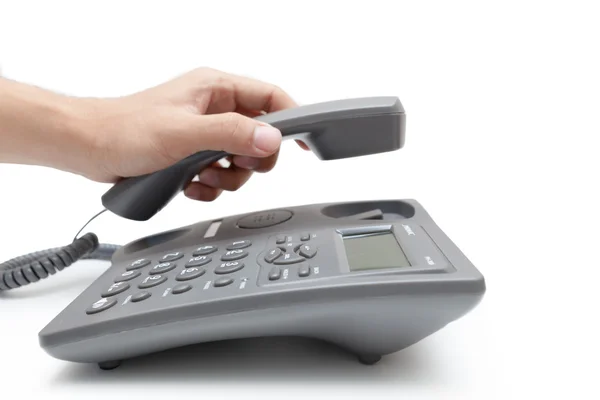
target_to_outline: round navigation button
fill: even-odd
[[[285,210],[271,210],[273,211],[268,211],[251,214],[246,216],[237,221],[237,226],[244,229],[255,229],[268,227],[283,223],[289,220],[293,216],[292,212]]]

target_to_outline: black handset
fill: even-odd
[[[404,145],[405,117],[403,106],[397,97],[371,97],[339,100],[303,106],[262,115],[255,119],[279,128],[284,139],[300,139],[309,146],[319,159],[330,160],[361,156],[397,150]],[[201,151],[163,170],[150,174],[124,179],[117,183],[102,196],[102,202],[106,209],[124,218],[140,221],[148,220],[165,206],[203,169],[230,154],[220,151]]]

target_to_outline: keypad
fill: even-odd
[[[200,293],[210,287],[219,288],[230,286],[238,287],[232,284],[239,278],[241,282],[238,288],[243,289],[251,278],[245,275],[233,275],[246,267],[243,261],[252,253],[253,241],[246,239],[240,239],[219,245],[215,244],[206,244],[187,251],[172,251],[163,253],[152,259],[141,258],[130,262],[124,269],[113,278],[113,283],[100,292],[100,298],[84,311],[90,315],[112,308],[124,297],[128,297],[127,301],[123,302],[124,307],[127,303],[139,303],[152,297],[152,289],[164,284],[170,280],[169,290],[159,289],[160,294],[155,294],[159,299],[169,294],[178,295],[190,292]],[[260,254],[261,260],[248,259],[248,263],[252,270],[248,274],[253,274],[256,267],[255,261],[264,262],[273,265],[267,274],[269,281],[287,280],[291,277],[305,278],[319,272],[306,262],[317,255],[316,245],[310,240],[316,237],[309,232],[302,232],[299,236],[277,235],[271,243],[273,247]],[[205,277],[200,282],[194,283],[197,278]],[[126,293],[129,289],[133,293]]]
[[[138,288],[143,289],[154,287],[159,285],[167,281],[167,277],[163,275],[151,275],[147,277],[138,285]]]
[[[175,263],[169,262],[166,262],[158,264],[150,269],[149,273],[153,275],[166,273],[174,269],[175,269],[176,265]]]

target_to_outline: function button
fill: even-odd
[[[101,298],[95,302],[86,310],[86,314],[91,315],[108,309],[115,305],[118,301],[114,298]]]
[[[139,302],[151,297],[151,293],[146,291],[142,291],[142,292],[137,293],[131,297],[131,301],[134,302]]]
[[[252,242],[248,240],[243,240],[241,241],[236,241],[230,244],[226,249],[228,250],[243,249],[251,246]]]
[[[214,272],[217,274],[226,274],[235,272],[244,268],[244,264],[242,262],[234,261],[232,262],[222,263],[221,265],[216,268]]]
[[[298,269],[298,276],[301,277],[306,277],[310,275],[311,269],[308,265],[301,265]]]
[[[284,244],[286,241],[286,236],[284,235],[279,235],[277,236],[276,237],[276,244]]]
[[[317,252],[316,247],[313,246],[308,244],[305,244],[299,247],[299,255],[304,257],[307,258],[311,258],[315,256]]]
[[[217,251],[218,247],[217,246],[209,245],[205,245],[200,247],[199,247],[193,252],[193,256],[207,255]]]
[[[163,275],[153,275],[146,277],[138,286],[138,288],[143,289],[154,287],[163,283],[167,281],[167,277]]]
[[[303,233],[301,236],[301,241],[309,241],[310,239],[310,234],[308,233]]]
[[[192,286],[188,284],[180,284],[173,287],[172,292],[174,294],[180,294],[188,291],[193,288],[192,287]]]
[[[194,279],[199,277],[205,274],[206,270],[202,268],[195,267],[191,267],[191,268],[184,269],[177,275],[175,279],[178,281],[185,281]]]
[[[279,248],[275,248],[270,250],[269,250],[267,254],[265,256],[265,261],[270,263],[274,261],[276,259],[282,254],[282,250]]]
[[[241,250],[231,250],[226,252],[221,258],[222,261],[229,261],[242,259],[248,255],[248,252],[240,249]]]
[[[171,253],[166,254],[160,259],[161,261],[162,262],[166,262],[178,260],[184,256],[183,252],[173,252]]]
[[[271,280],[271,281],[280,279],[281,275],[281,271],[280,268],[276,267],[273,267],[270,271],[268,275],[268,279]]]
[[[219,278],[214,281],[214,287],[223,287],[233,283],[234,279],[233,278],[225,277],[221,277],[223,278]]]
[[[176,264],[171,262],[166,262],[158,264],[152,268],[149,272],[152,275],[165,273],[172,270],[176,267]]]
[[[196,267],[205,265],[211,262],[213,258],[206,256],[198,256],[191,258],[185,265],[185,267]]]
[[[299,256],[294,253],[286,253],[281,257],[280,257],[274,261],[274,264],[279,265],[287,265],[301,262],[305,260],[304,258]]]
[[[263,211],[245,216],[238,221],[237,226],[244,229],[254,229],[263,228],[280,224],[291,219],[293,215],[292,212],[285,210],[272,210],[270,211]]]
[[[131,271],[127,271],[121,274],[114,279],[114,282],[123,282],[131,280],[136,278],[140,276],[142,272],[132,270]]]
[[[113,284],[100,295],[103,297],[107,297],[115,295],[123,292],[130,288],[129,284],[125,282],[118,282]]]
[[[126,269],[129,270],[133,270],[145,267],[151,263],[151,261],[146,259],[138,259],[130,264]]]

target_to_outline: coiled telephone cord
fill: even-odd
[[[77,237],[89,223],[106,210],[104,209],[89,220],[75,236],[73,242],[68,245],[34,252],[14,258],[0,264],[0,292],[18,288],[44,279],[80,260],[93,260],[110,261],[115,251],[120,247],[119,245],[99,243],[98,237],[93,233],[87,233],[80,237]]]

